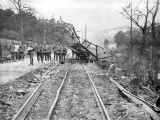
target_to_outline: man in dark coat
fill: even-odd
[[[35,48],[35,50],[37,54],[37,59],[38,63],[41,57],[41,53],[42,45],[41,47],[40,43],[38,43]]]
[[[48,47],[49,51],[48,56],[49,58],[47,59],[51,60],[52,48],[52,46],[50,44]]]
[[[49,49],[49,45],[46,45],[46,60],[49,61],[49,56],[50,50]]]
[[[41,61],[43,64],[44,56],[44,45],[43,44],[39,45],[41,46],[40,55]]]
[[[61,45],[63,46],[63,48],[62,52],[63,50],[62,54],[62,58],[63,62],[65,62],[65,58],[67,53],[67,49],[65,45]]]
[[[59,43],[58,42],[56,51],[57,57],[59,60],[60,63],[61,59],[61,44]]]
[[[45,60],[47,60],[47,45],[45,43],[43,46],[43,51]]]
[[[34,45],[31,39],[28,43],[28,53],[30,57],[30,62],[29,66],[33,66],[33,59],[34,49]]]
[[[24,60],[24,58],[25,46],[23,42],[22,43],[19,48],[20,60]]]

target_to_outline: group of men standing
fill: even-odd
[[[40,60],[43,64],[44,59],[48,61],[51,60],[52,46],[52,45],[41,44],[39,43],[35,46],[35,50],[37,54],[37,59],[39,63]]]
[[[53,46],[54,56],[54,60],[57,60],[55,61],[59,60],[60,63],[64,63],[65,62],[65,58],[67,54],[67,47],[65,45],[61,44],[59,43],[61,42],[56,42]]]
[[[24,53],[26,49],[25,44],[24,46],[23,41],[21,45],[17,45],[12,41],[11,45],[10,45],[9,49],[11,56],[11,60],[14,61],[20,60],[24,60]]]
[[[58,42],[53,45],[50,45],[39,43],[34,47],[32,42],[30,41],[28,44],[28,53],[30,57],[30,65],[33,65],[33,55],[35,50],[37,54],[37,61],[40,62],[41,60],[42,64],[44,60],[48,61],[51,60],[51,55],[53,50],[54,56],[54,60],[61,62],[59,63],[64,63],[65,61],[65,57],[67,53],[67,49],[66,46],[63,45]]]
[[[55,44],[51,45],[49,45],[41,43],[38,42],[37,45],[34,45],[32,41],[33,40],[30,40],[27,45],[24,45],[23,41],[22,44],[18,46],[18,49],[14,42],[11,43],[13,44],[11,44],[9,49],[11,56],[11,60],[14,61],[20,60],[24,60],[24,56],[27,50],[27,52],[30,58],[30,62],[29,66],[33,66],[33,56],[35,51],[37,55],[37,61],[40,62],[40,60],[43,64],[44,60],[48,61],[51,60],[51,55],[53,51],[54,56],[54,60],[61,62],[59,63],[63,63],[65,62],[65,58],[67,53],[67,47],[64,45],[60,44],[60,42],[56,42]]]

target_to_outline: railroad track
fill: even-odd
[[[112,116],[112,120],[114,115],[111,110],[106,109],[108,104],[104,103],[103,97],[104,97],[101,92],[97,83],[98,83],[93,76],[94,74],[90,75],[91,70],[88,72],[85,66],[86,65],[77,65],[82,67],[81,68],[73,66],[71,70],[71,65],[70,63],[68,68],[64,65],[62,65],[56,64],[56,65],[49,69],[44,73],[44,77],[48,75],[53,77],[49,80],[50,81],[46,80],[43,82],[37,87],[35,91],[26,102],[19,111],[14,117],[13,120],[29,120],[31,115],[31,119],[35,119],[37,120],[42,119],[42,118],[46,120],[57,119],[72,119],[74,115],[75,116],[79,118],[83,117],[86,119],[88,119],[87,115],[83,115],[83,111],[87,109],[93,111],[86,114],[88,114],[96,115],[90,119],[94,118],[100,120],[111,120],[110,116]],[[153,108],[153,106],[156,111],[159,111],[159,108],[143,100],[136,96],[135,96],[122,88],[111,78],[109,78],[111,82],[115,84],[123,93],[130,95],[140,100],[152,108]],[[39,115],[35,115],[37,114],[37,109],[42,107],[43,108]],[[48,96],[48,100],[46,102],[42,102],[41,98],[47,98]],[[61,70],[54,71],[55,68],[59,66]],[[154,118],[156,116],[149,116],[155,120],[159,120]],[[47,93],[44,92],[48,90],[53,92]],[[45,84],[46,84],[50,85],[47,89]],[[34,117],[40,116],[40,118],[36,118]],[[94,78],[94,83],[92,79],[92,78]],[[88,103],[88,97],[90,101]],[[91,106],[88,109],[87,106]],[[93,106],[96,104],[97,107]],[[57,76],[55,78],[52,76]],[[59,71],[63,71],[64,72],[59,72]],[[125,118],[128,114],[124,117],[125,120]],[[110,87],[113,89],[115,88]],[[44,95],[47,94],[49,95]],[[105,96],[108,97],[110,96]],[[120,120],[122,119],[117,119]]]
[[[139,101],[140,101],[147,105],[148,106],[154,111],[158,113],[160,113],[160,108],[159,108],[153,104],[148,102],[141,98],[131,93],[125,89],[122,87],[124,86],[122,86],[111,77],[110,77],[105,74],[103,74],[101,75],[107,76],[109,80],[116,85],[119,90],[124,94],[125,94],[129,95],[133,97]]]
[[[124,86],[122,86],[111,77],[107,76],[106,74],[102,74],[104,77],[105,75],[107,79],[108,78],[115,86],[116,84],[116,86],[121,92],[121,93],[133,101],[137,104],[141,104],[143,109],[145,110],[143,111],[146,111],[149,115],[150,113],[150,116],[151,120],[153,119],[155,120],[159,120],[160,118],[158,114],[160,113],[160,108],[159,108],[155,105],[150,103],[139,97],[131,93],[125,89],[122,87]]]
[[[64,84],[66,78],[68,73],[71,66],[72,65],[70,65],[67,70],[65,74],[61,84],[57,91],[55,99],[52,105],[51,106],[51,107],[46,118],[46,120],[50,120],[51,117],[54,109],[57,103],[58,99],[60,95],[60,93]]]
[[[42,88],[42,83],[40,83],[32,94],[20,109],[16,115],[14,116],[12,120],[21,120],[25,119],[31,108],[41,93],[43,89]],[[54,61],[50,61],[52,62],[48,62],[50,63],[46,65],[45,64],[44,69],[46,69],[46,70],[42,77],[43,77],[49,73],[48,69]],[[56,64],[51,70],[52,70],[60,64]]]
[[[160,108],[159,108],[154,105],[150,103],[135,95],[131,93],[125,89],[117,82],[111,77],[109,77],[110,81],[115,84],[120,91],[125,95],[131,99],[135,102],[137,102],[143,105],[145,107],[142,107],[146,110],[145,111],[149,113],[151,118],[154,120],[159,120],[160,118],[157,113],[160,113]],[[149,109],[150,108],[152,109]]]
[[[98,104],[99,108],[100,109],[103,116],[103,119],[106,120],[111,120],[111,118],[110,118],[106,109],[103,102],[102,101],[102,100],[93,82],[93,81],[90,76],[83,63],[83,66],[90,80],[92,89],[93,89],[94,95]]]
[[[98,108],[94,108],[92,109],[96,109],[94,114],[96,114],[100,116],[100,119],[99,117],[96,119],[105,120],[111,120],[103,103],[97,91],[95,86],[84,65],[83,66],[83,70],[76,68],[79,70],[77,71],[74,66],[72,71],[72,69],[70,70],[71,72],[68,76],[68,83],[67,80],[65,86],[61,92],[61,96],[60,93],[60,91],[64,83],[65,82],[63,82],[58,90],[56,97],[52,105],[46,118],[46,120],[55,119],[72,119],[74,117],[78,116],[78,118],[86,117],[81,112],[88,108],[84,107],[80,108],[82,107],[84,103],[85,105],[87,101],[85,97],[87,97],[90,95],[85,95],[86,91],[85,90],[85,88],[89,89],[88,87],[92,88],[91,89],[90,91],[87,91],[87,93],[93,93],[91,96],[93,101],[88,101],[92,103],[89,104],[97,104]],[[81,78],[78,77],[78,75],[75,79],[75,75],[78,73],[76,72],[81,73]],[[101,115],[97,114],[99,113],[98,111],[100,111]],[[65,74],[65,80],[67,74]],[[54,111],[62,111],[60,112],[56,112]],[[86,80],[85,78],[90,78]],[[85,75],[84,77],[82,76]],[[82,90],[83,88],[84,90]],[[65,106],[65,110],[64,108]],[[88,119],[87,117],[86,119]],[[93,117],[92,119],[94,119]],[[73,91],[70,91],[71,90]],[[61,105],[62,104],[64,105]],[[98,109],[99,107],[99,110]]]
[[[51,63],[44,67],[45,70],[46,68],[46,72],[42,75],[42,79],[43,78],[49,74],[49,72],[50,74],[52,70],[53,72],[53,68],[54,69],[60,64],[58,63],[49,70],[48,69],[52,62]]]
[[[84,65],[83,66],[83,73],[87,74],[85,76],[85,77],[90,79],[87,80],[83,79],[82,81],[76,81],[78,82],[73,84],[76,86],[71,85],[71,80],[72,82],[74,81],[69,79],[72,75],[70,76],[68,75],[70,70],[71,65],[69,65],[68,69],[66,71],[62,81],[61,80],[59,87],[56,89],[57,91],[55,96],[54,94],[54,102],[53,100],[49,100],[52,101],[52,105],[48,105],[50,106],[50,109],[46,109],[48,110],[48,112],[46,116],[45,120],[50,120],[52,117],[52,120],[54,115],[56,108],[57,110],[57,104],[62,102],[59,101],[64,100],[59,98],[64,96],[60,94],[62,93],[63,95],[62,89],[63,87],[64,89],[63,91],[67,91],[69,89],[67,86],[66,90],[65,90],[64,83],[65,85],[67,81],[66,80],[68,77],[68,86],[72,86],[72,88],[74,92],[72,92],[72,97],[76,96],[75,92],[79,89],[81,89],[77,86],[84,86],[81,84],[85,84],[84,81],[85,80],[85,82],[89,82],[86,84],[89,85],[91,88],[90,92],[94,94],[91,94],[91,96],[92,96],[94,100],[93,100],[95,104],[97,104],[99,110],[101,114],[101,118],[99,119],[107,120],[111,120],[104,105],[96,88],[89,74]],[[42,93],[43,89],[43,84],[40,84],[35,91],[26,102],[19,111],[14,117],[13,120],[20,120],[29,119],[29,115],[30,111],[37,100],[41,95],[40,94]],[[84,94],[85,90],[84,92],[78,94]],[[45,75],[49,74],[48,71]],[[73,68],[75,69],[74,66]],[[86,97],[85,94],[84,96]],[[92,108],[95,109],[97,108]],[[58,66],[57,64],[56,66]],[[75,75],[74,73],[73,75]],[[55,94],[55,92],[53,93]]]

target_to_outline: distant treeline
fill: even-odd
[[[13,39],[14,39],[26,42],[29,40],[33,40],[34,42],[38,42],[38,41],[43,43],[52,44],[58,41],[59,42],[66,44],[71,44],[71,34],[62,23],[56,21],[54,18],[50,19],[38,18],[36,17],[34,12],[32,11],[21,11],[21,13],[17,13],[17,14],[11,9],[4,9],[0,8],[0,38]]]

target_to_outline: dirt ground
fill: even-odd
[[[24,59],[24,61],[13,62],[0,64],[0,84],[3,84],[16,79],[20,77],[21,76],[22,76],[30,71],[40,67],[42,67],[50,61],[44,61],[44,64],[43,64],[40,62],[38,62],[36,57],[34,57],[34,66],[28,66],[30,61],[29,62],[29,58]]]
[[[102,74],[102,70],[101,70],[96,66],[92,64],[88,64],[86,67],[89,72],[90,75],[93,80],[102,100],[104,103],[107,109],[112,120],[150,120],[150,119],[147,113],[138,105],[129,100],[130,99],[124,98],[121,95],[121,94],[117,88],[106,76]]]
[[[53,101],[54,101],[57,90],[61,83],[65,73],[70,63],[66,63],[64,64],[60,64],[57,68],[53,69],[51,73],[39,81],[34,75],[41,75],[46,71],[42,69],[37,69],[22,76],[18,79],[7,83],[0,86],[0,98],[5,101],[5,104],[0,103],[0,120],[11,120],[14,114],[16,114],[20,108],[31,94],[32,94],[36,87],[39,85],[40,81],[43,81],[43,90],[40,96],[32,108],[29,114],[25,120],[38,120],[45,119]],[[65,82],[56,107],[52,115],[52,120],[103,120],[101,115],[93,93],[89,83],[89,79],[82,65],[78,63],[74,63],[71,67],[70,71]],[[124,97],[122,97],[116,86],[112,83],[110,81],[107,77],[102,74],[102,70],[95,65],[90,63],[85,65],[99,93],[101,98],[104,103],[107,110],[112,120],[150,120],[148,115],[143,109],[142,111],[141,106],[134,103],[128,99]],[[20,89],[26,91],[24,94],[18,94],[15,91]],[[53,66],[57,63],[53,63],[52,66]],[[51,71],[51,68],[48,69]]]
[[[13,118],[13,115],[17,113],[20,108],[21,108],[24,103],[33,92],[37,86],[38,86],[40,82],[39,79],[36,78],[35,75],[40,75],[46,71],[43,68],[42,70],[42,65],[37,68],[36,67],[38,66],[35,66],[31,68],[29,68],[25,71],[24,72],[22,76],[21,75],[20,77],[21,73],[15,76],[19,78],[12,80],[8,81],[8,82],[6,81],[2,84],[0,84],[0,120],[9,120]],[[10,64],[17,65],[22,64],[17,62],[18,63],[10,63]],[[27,61],[21,61],[25,63]],[[51,63],[54,65],[55,65],[55,63]],[[47,62],[44,63],[48,63],[48,60]],[[9,63],[5,63],[8,64],[9,64]],[[29,65],[28,67],[30,67]],[[3,78],[2,76],[1,78]],[[19,69],[20,71],[20,68]]]
[[[71,67],[71,69],[67,78],[61,94],[57,105],[53,114],[53,115],[52,119],[57,120],[102,120],[102,115],[101,117],[100,111],[97,104],[92,91],[90,84],[88,80],[88,77],[82,65],[80,64],[73,64]]]
[[[144,87],[148,89],[145,89],[140,87],[136,87],[133,83],[132,85],[130,81],[132,80],[128,77],[126,77],[122,76],[124,77],[119,77],[117,80],[117,82],[121,84],[125,89],[135,95],[136,95],[142,99],[156,106],[155,103],[156,105],[156,101],[157,99],[160,95],[160,94],[158,94],[149,87],[145,86]]]
[[[48,75],[51,77],[47,78],[49,77],[44,78],[43,86],[43,90],[40,96],[37,100],[33,107],[32,106],[31,110],[26,118],[26,120],[41,120],[45,119],[45,118],[47,115],[56,95],[57,90],[59,87],[63,79],[64,74],[65,76],[65,72],[66,72],[69,65],[67,64],[63,65],[59,65],[56,69],[53,69],[52,74]]]

